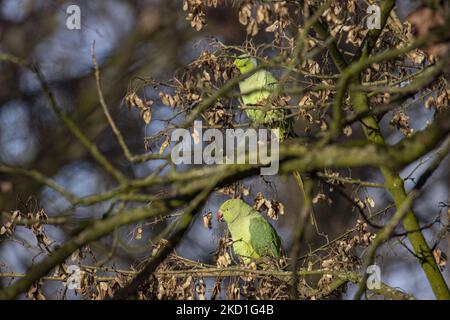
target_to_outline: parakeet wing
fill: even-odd
[[[260,256],[264,256],[271,255],[277,258],[280,254],[281,241],[277,233],[270,223],[260,216],[258,212],[258,215],[251,218],[249,225],[250,237],[250,244],[255,252]]]

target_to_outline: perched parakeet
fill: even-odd
[[[274,132],[280,142],[284,140],[288,130],[288,122],[285,118],[287,112],[284,110],[263,110],[267,105],[268,99],[276,90],[278,85],[277,80],[269,71],[263,70],[258,70],[244,80],[239,83],[239,87],[241,92],[241,97],[244,104],[248,107],[255,107],[255,109],[245,109],[246,114],[252,123],[261,124],[265,125],[275,130]],[[241,74],[245,74],[250,72],[257,67],[257,60],[249,55],[241,55],[232,63],[238,68]]]
[[[245,263],[249,263],[253,259],[257,259],[263,257],[279,257],[281,250],[281,242],[277,233],[270,223],[257,211],[252,207],[240,199],[231,199],[226,201],[221,205],[217,214],[217,219],[220,221],[225,220],[232,237],[233,243],[233,251],[242,258]]]

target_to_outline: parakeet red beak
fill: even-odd
[[[216,214],[216,219],[219,221],[223,221],[223,215],[219,210]]]

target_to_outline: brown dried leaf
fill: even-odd
[[[170,145],[170,140],[169,136],[166,136],[164,141],[161,146],[159,152],[160,155],[163,155],[165,151]]]
[[[204,215],[202,221],[203,221],[203,225],[205,229],[212,229],[212,212],[208,212],[208,213]]]

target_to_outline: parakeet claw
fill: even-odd
[[[223,215],[219,210],[216,214],[216,217],[217,221],[223,221]]]

